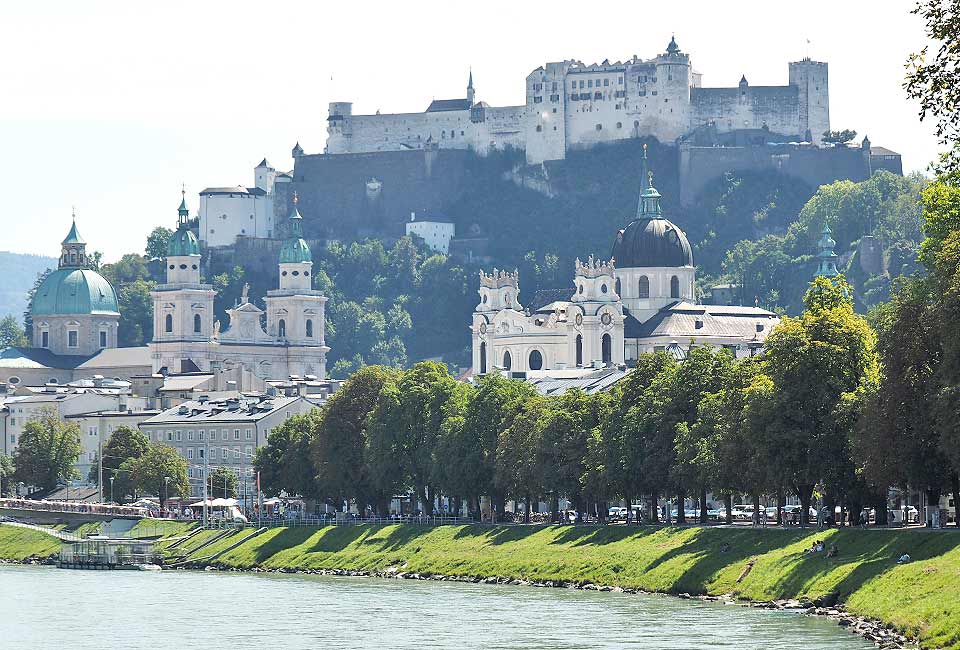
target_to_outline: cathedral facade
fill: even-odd
[[[295,202],[289,221],[290,237],[284,242],[279,259],[279,287],[266,293],[265,311],[250,301],[245,288],[239,301],[227,313],[230,321],[224,329],[214,318],[214,300],[216,293],[211,285],[202,283],[200,273],[200,243],[188,225],[188,211],[184,200],[180,205],[178,229],[170,238],[166,260],[166,283],[156,286],[152,293],[154,309],[154,337],[149,346],[154,372],[174,373],[204,371],[215,371],[243,366],[262,378],[285,378],[291,375],[312,375],[322,380],[326,376],[325,311],[326,296],[312,288],[312,254],[302,235],[302,219]]]
[[[669,349],[681,357],[695,344],[727,349],[737,357],[753,356],[762,350],[765,339],[779,320],[774,313],[757,307],[705,305],[697,304],[695,294],[695,268],[691,246],[683,230],[663,216],[658,193],[646,168],[636,216],[615,235],[610,259],[574,263],[574,286],[569,297],[526,311],[519,301],[519,275],[495,269],[491,275],[480,272],[480,302],[474,311],[471,329],[474,375],[495,371],[528,372],[635,364],[640,354]]]

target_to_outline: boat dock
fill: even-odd
[[[157,551],[154,541],[146,540],[100,537],[102,538],[88,538],[81,541],[71,542],[66,541],[62,544],[57,564],[58,568],[100,570],[129,569],[147,569],[160,566],[161,554]]]

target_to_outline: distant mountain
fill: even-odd
[[[0,318],[13,314],[20,321],[27,306],[27,293],[32,287],[38,275],[49,268],[55,268],[57,264],[56,258],[37,255],[16,253],[0,251],[0,278],[4,279],[0,287]]]

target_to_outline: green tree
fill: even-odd
[[[148,235],[145,251],[147,259],[165,258],[167,254],[169,240],[173,233],[172,230],[158,226]]]
[[[15,466],[12,457],[5,454],[0,453],[0,497],[8,496],[11,492],[10,487],[10,482],[15,473]]]
[[[58,485],[77,477],[75,466],[81,451],[80,431],[77,424],[60,421],[55,409],[45,408],[27,422],[18,441],[18,447],[14,454],[15,476],[17,481],[47,491],[55,489]]]
[[[236,471],[226,467],[219,466],[208,472],[207,481],[207,493],[210,499],[219,498],[236,498],[238,491],[238,484],[239,480]]]
[[[525,398],[518,406],[517,414],[506,429],[500,432],[495,459],[496,468],[495,483],[503,494],[525,502],[524,522],[529,524],[532,501],[542,493],[544,473],[542,466],[536,462],[541,446],[541,437],[544,423],[549,417],[551,405],[547,398],[536,395]]]
[[[839,409],[846,397],[877,378],[878,368],[874,333],[864,319],[854,313],[849,286],[841,277],[832,281],[819,276],[812,284],[805,299],[806,309],[799,318],[785,318],[767,339],[764,370],[771,380],[768,432],[772,442],[780,448],[786,461],[781,469],[793,485],[802,504],[801,521],[805,524],[813,491],[818,482],[834,474],[839,464],[849,460],[848,433],[840,427]]]
[[[102,449],[102,476],[98,479],[105,497],[109,497],[111,490],[111,478],[113,479],[112,486],[113,500],[121,504],[126,502],[128,496],[133,494],[135,490],[134,481],[128,471],[120,471],[126,461],[136,461],[146,453],[149,447],[149,440],[145,434],[138,429],[134,429],[124,425],[115,429]],[[98,467],[94,466],[90,471],[89,480],[97,482]]]
[[[103,265],[100,271],[102,275],[116,287],[122,286],[139,280],[150,281],[152,277],[147,265],[148,259],[141,255],[133,253],[123,255],[117,262]]]
[[[189,497],[191,493],[186,461],[173,446],[158,442],[149,444],[145,453],[137,459],[130,459],[121,466],[121,470],[130,470],[135,490],[141,494],[156,494],[160,500],[160,505],[162,509],[170,497],[177,496],[184,498]]]
[[[369,468],[363,453],[366,445],[368,416],[375,408],[385,385],[394,381],[396,377],[396,372],[377,366],[369,366],[359,370],[336,392],[330,397],[321,413],[316,435],[311,442],[310,453],[317,477],[319,493],[338,506],[352,499],[357,501],[362,510],[364,505],[375,505],[379,513],[385,515],[388,501],[392,494],[378,492],[374,489]]]
[[[0,351],[9,347],[18,347],[29,346],[29,342],[24,331],[20,326],[16,318],[11,315],[9,315],[0,320]]]
[[[260,474],[260,489],[269,496],[278,496],[282,491],[307,498],[314,498],[318,497],[317,473],[310,454],[311,444],[320,425],[321,414],[317,408],[306,413],[292,416],[273,429],[268,437],[266,445],[256,450],[253,461],[254,469]]]
[[[822,135],[822,142],[836,144],[845,144],[851,141],[856,137],[857,133],[855,130],[846,129],[842,130],[827,130]]]
[[[118,343],[120,347],[132,347],[146,345],[153,338],[153,303],[151,293],[155,283],[151,281],[139,279],[120,288],[118,299],[120,310],[120,316],[118,328]]]
[[[589,395],[575,388],[556,398],[543,415],[538,436],[539,447],[532,461],[538,466],[544,490],[550,493],[554,519],[558,518],[558,497],[564,496],[576,505],[579,512],[585,511],[587,495],[595,501],[605,501],[615,494],[621,494],[609,476],[620,468],[615,462],[609,459],[599,427],[606,406],[603,394]]]

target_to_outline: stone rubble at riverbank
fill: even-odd
[[[49,557],[32,556],[18,560],[13,560],[2,558],[0,558],[0,565],[10,564],[15,565],[55,565],[56,561],[55,556]]]
[[[880,621],[849,613],[840,605],[835,604],[836,597],[812,601],[806,598],[768,601],[737,601],[729,594],[715,596],[680,593],[671,595],[684,599],[714,602],[765,609],[797,612],[805,615],[826,617],[836,621],[838,625],[870,641],[883,650],[910,648],[917,646],[891,626]],[[566,581],[532,580],[504,577],[465,576],[407,572],[397,567],[390,567],[382,571],[370,571],[335,569],[293,569],[287,568],[273,569],[258,567],[250,569],[227,568],[214,565],[187,566],[177,566],[177,568],[202,568],[206,571],[218,571],[315,575],[347,577],[370,577],[396,579],[442,581],[482,584],[492,584],[585,590],[631,594],[651,594],[643,590],[596,584],[588,582],[579,583]]]

